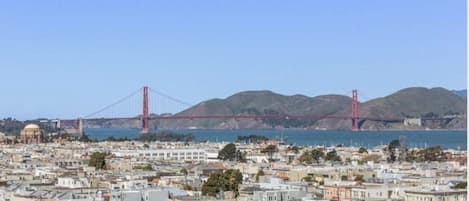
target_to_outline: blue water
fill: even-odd
[[[236,140],[238,135],[262,135],[273,139],[280,136],[286,136],[289,144],[304,145],[335,145],[342,144],[346,146],[358,146],[371,147],[382,144],[386,144],[394,139],[399,139],[400,136],[406,136],[407,147],[425,147],[439,145],[444,148],[463,149],[467,149],[467,135],[466,131],[374,131],[362,131],[358,132],[346,131],[327,131],[305,130],[275,130],[253,129],[241,129],[239,130],[173,130],[177,133],[191,133],[195,136],[196,141],[231,142]],[[106,129],[102,128],[91,128],[85,129],[85,133],[92,139],[102,140],[112,136],[119,138],[125,137],[133,139],[138,137],[140,130],[135,129],[121,128]]]

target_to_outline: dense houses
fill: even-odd
[[[124,201],[210,200],[273,201],[341,200],[348,201],[467,201],[467,176],[466,151],[454,150],[445,150],[440,159],[435,161],[409,161],[397,160],[391,163],[385,145],[366,149],[357,147],[296,147],[272,141],[259,143],[234,143],[237,151],[235,159],[225,160],[218,155],[229,143],[197,142],[148,142],[132,141],[110,142],[89,142],[68,141],[60,143],[39,143],[20,144],[2,143],[0,147],[0,201]],[[239,170],[241,183],[234,185],[231,180],[217,180],[213,186],[207,187],[209,183],[213,183],[216,174],[222,176],[229,170]],[[320,149],[328,154],[320,155],[313,160],[305,160],[306,155]],[[224,190],[227,185],[236,186],[236,189]],[[214,191],[211,195],[204,193],[207,189]],[[268,151],[267,146],[276,147]]]

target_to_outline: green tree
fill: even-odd
[[[225,146],[222,150],[220,150],[218,154],[218,158],[222,160],[227,160],[232,161],[236,159],[238,154],[236,147],[236,145],[232,143],[230,143],[226,145]]]
[[[325,160],[330,161],[341,161],[340,155],[339,157],[335,149],[331,151],[326,154],[325,159]]]
[[[424,161],[438,161],[442,160],[443,155],[443,151],[440,146],[433,146],[435,147],[430,147],[424,150],[423,153],[423,157]]]
[[[301,148],[297,146],[289,146],[288,149],[288,151],[292,151],[297,154],[298,154]]]
[[[259,178],[262,176],[266,175],[265,174],[262,169],[258,171],[255,178],[257,183],[258,181],[259,183]]]
[[[241,172],[237,169],[228,169],[230,170],[226,170],[223,174],[212,174],[209,178],[202,186],[202,194],[205,195],[211,196],[215,196],[221,191],[219,190],[228,191],[232,191],[235,193],[236,197],[239,195],[239,186],[242,182],[242,176]]]
[[[182,168],[180,171],[180,174],[181,172],[184,176],[184,181],[186,187],[187,185],[187,176],[189,172],[188,171],[186,168]]]
[[[303,152],[301,156],[298,159],[298,161],[302,163],[311,164],[313,163],[313,159],[312,155],[310,151],[306,151],[304,152]]]
[[[90,157],[89,163],[88,165],[96,168],[97,169],[104,169],[106,164],[105,158],[106,156],[106,154],[101,152],[94,152]]]
[[[220,191],[224,185],[222,182],[225,182],[220,178],[222,178],[220,173],[219,175],[218,173],[216,174],[212,174],[208,179],[202,186],[201,190],[203,195],[206,195],[215,197]]]
[[[367,149],[363,147],[360,147],[358,151],[358,153],[368,153]]]
[[[427,161],[440,161],[444,159],[444,153],[441,147],[439,146],[434,146],[421,150],[413,150],[407,153],[407,155],[406,160],[411,162],[412,161],[416,161],[420,162]]]
[[[467,182],[460,182],[462,183],[458,183],[455,187],[457,189],[466,189],[467,187]]]
[[[325,155],[322,149],[314,149],[310,151],[305,151],[298,159],[300,162],[308,164],[312,164],[314,162],[318,163],[321,158],[324,158]]]
[[[238,142],[251,143],[257,144],[258,143],[269,140],[270,139],[266,137],[261,135],[250,135],[248,136],[238,136],[237,139]]]
[[[242,152],[239,150],[237,150],[236,153],[236,158],[235,156],[236,161],[243,163],[246,163],[247,161],[246,154],[247,154],[246,152]]]
[[[312,176],[309,175],[304,177],[301,179],[305,182],[312,182],[313,180]]]
[[[228,182],[225,182],[225,187],[226,191],[232,191],[235,193],[236,197],[239,195],[239,185],[242,183],[242,179],[243,177],[239,169],[229,169],[225,171],[223,175],[223,179]]]
[[[369,162],[367,161],[379,162],[381,160],[381,156],[376,154],[370,154],[368,155],[364,157],[363,156],[362,162]]]
[[[261,149],[261,153],[267,153],[269,157],[269,160],[272,161],[273,159],[273,154],[276,152],[278,152],[278,149],[276,145],[269,145],[266,147],[262,150]]]
[[[354,180],[355,181],[359,183],[361,183],[365,182],[364,177],[363,175],[357,175]]]
[[[391,141],[388,145],[387,150],[389,154],[388,159],[389,162],[395,162],[397,158],[395,150],[400,147],[400,143],[399,140],[395,139]]]
[[[311,152],[311,154],[314,161],[315,159],[316,163],[318,163],[320,159],[325,157],[325,154],[323,150],[321,149],[313,149]]]
[[[152,171],[154,170],[153,167],[149,164],[141,166],[136,166],[132,169],[147,171]]]

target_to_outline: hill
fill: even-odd
[[[450,91],[464,98],[467,98],[467,89],[462,89],[464,90],[454,90]]]
[[[338,95],[327,95],[312,97],[301,95],[286,96],[269,91],[246,91],[235,94],[224,99],[213,99],[203,102],[175,115],[230,115],[253,114],[279,114],[320,116],[321,115],[350,115],[350,97]],[[443,88],[430,88],[414,87],[400,90],[388,96],[371,100],[360,104],[360,116],[364,117],[383,118],[440,117],[451,115],[459,115],[449,121],[439,121],[425,122],[424,127],[410,127],[418,129],[426,127],[433,128],[456,129],[465,128],[466,100],[450,91]],[[350,120],[338,119],[325,119],[313,120],[291,119],[265,120],[242,119],[238,120],[208,119],[194,119],[192,120],[177,120],[154,122],[160,128],[209,128],[222,129],[245,128],[304,128],[313,129],[317,128],[334,129],[351,129]],[[386,122],[362,121],[360,123],[364,129],[401,129],[406,128],[401,124]]]
[[[466,99],[454,94],[450,91],[443,88],[433,88],[413,87],[409,88],[403,89],[385,97],[373,99],[361,104],[360,105],[360,116],[375,118],[437,118],[452,115],[458,115],[462,118],[455,118],[449,121],[424,121],[424,127],[412,126],[410,128],[418,129],[423,127],[428,128],[458,129],[462,129],[466,127],[466,116]],[[401,124],[377,122],[368,121],[363,123],[362,128],[369,129],[403,129],[407,128]]]
[[[309,97],[302,95],[287,96],[268,91],[245,91],[233,95],[225,99],[214,99],[202,102],[176,115],[181,115],[185,116],[190,115],[251,115],[274,114],[307,115],[331,115],[336,113],[349,107],[351,99],[347,96],[333,95],[326,95],[314,97]],[[304,127],[313,123],[309,121],[295,119],[285,120],[258,120],[246,119],[234,120],[212,119],[210,120],[191,120],[163,121],[159,126],[163,128],[186,128],[194,126],[198,128],[258,128],[287,127]]]

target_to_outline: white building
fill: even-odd
[[[254,191],[253,198],[252,196],[252,201],[293,201],[300,200],[306,196],[306,191]]]
[[[90,184],[88,179],[87,178],[71,177],[59,177],[57,182],[55,186],[59,188],[76,189],[82,188],[86,188],[90,187]]]
[[[422,120],[419,118],[405,118],[404,121],[404,126],[422,126]]]
[[[110,182],[110,188],[114,190],[123,189],[142,189],[147,187],[148,185],[148,181],[145,179],[134,179],[132,180],[115,180]]]
[[[203,149],[156,149],[154,150],[124,150],[112,151],[112,154],[118,157],[140,157],[157,160],[166,160],[189,161],[206,161],[207,157],[207,152]]]
[[[463,190],[443,189],[442,190],[436,189],[420,189],[422,190],[405,191],[406,195],[405,200],[408,201],[467,201],[467,190]]]
[[[169,199],[169,195],[167,190],[157,189],[147,189],[143,190],[134,190],[116,191],[112,191],[111,193],[110,200],[108,201],[168,201]]]
[[[364,184],[360,186],[356,186],[351,188],[351,197],[353,201],[357,201],[378,200],[403,200],[405,197],[405,190],[413,190],[419,187],[412,187],[400,185],[391,186],[387,185],[377,184]]]
[[[262,189],[280,190],[295,191],[307,191],[307,186],[306,184],[292,183],[285,183],[282,179],[271,177],[269,183],[259,183],[259,187]]]

